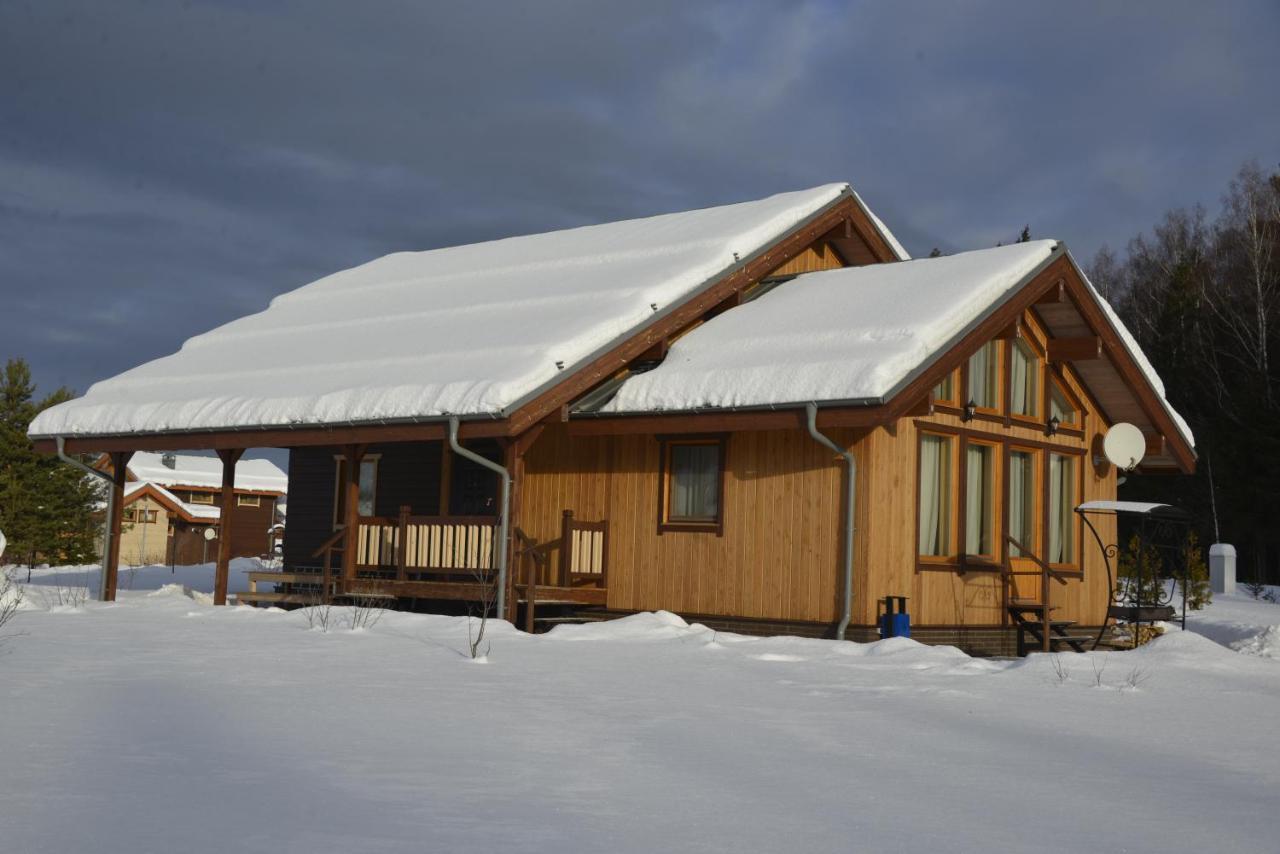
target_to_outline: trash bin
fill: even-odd
[[[910,637],[910,622],[906,604],[908,596],[886,596],[883,600],[883,611],[880,622],[880,633],[882,638],[899,637]]]

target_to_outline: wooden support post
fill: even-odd
[[[439,491],[439,499],[438,516],[451,516],[450,512],[453,453],[447,440],[441,442],[441,457]]]
[[[504,451],[504,464],[511,477],[509,515],[507,522],[508,538],[501,546],[507,550],[508,582],[507,615],[503,616],[514,624],[518,605],[517,597],[509,594],[514,593],[517,563],[517,555],[515,531],[521,520],[521,500],[524,466],[523,452],[526,448],[520,441],[520,436],[506,444]]]
[[[538,580],[538,569],[537,562],[531,559],[527,561],[528,567],[526,575],[526,598],[525,631],[530,634],[534,633],[535,625],[536,591]]]
[[[359,541],[359,491],[361,463],[366,449],[365,445],[350,445],[345,448],[346,472],[346,479],[341,488],[345,489],[344,502],[344,525],[346,531],[343,550],[343,578],[345,584],[350,585],[355,581]]]
[[[132,452],[115,452],[111,454],[112,476],[112,488],[111,515],[108,521],[110,529],[110,540],[108,552],[104,557],[104,564],[101,570],[104,574],[103,595],[104,601],[115,601],[116,595],[121,541],[124,498],[124,487],[127,480],[127,465],[132,456]]]
[[[407,553],[407,538],[409,519],[412,511],[410,505],[401,505],[399,509],[396,550],[397,574],[397,580],[406,581]]]
[[[560,586],[567,587],[572,587],[572,573],[573,524],[574,512],[570,509],[565,509],[562,514],[561,535],[560,566]]]
[[[225,605],[227,598],[228,580],[234,510],[236,505],[235,486],[235,466],[245,449],[228,449],[217,451],[222,463],[221,504],[219,522],[219,538],[215,572],[214,605]]]

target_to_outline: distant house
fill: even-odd
[[[42,412],[30,431],[40,445],[127,455],[161,447],[217,448],[229,476],[242,448],[289,447],[291,510],[278,585],[241,601],[287,603],[373,592],[427,609],[483,597],[506,562],[505,615],[532,628],[541,603],[554,603],[556,619],[663,609],[734,630],[873,638],[883,597],[906,596],[916,638],[982,650],[1008,650],[1015,627],[1029,621],[1099,625],[1108,611],[1110,580],[1073,509],[1088,499],[1115,499],[1117,474],[1096,449],[1113,423],[1130,421],[1146,435],[1145,471],[1190,472],[1195,462],[1192,437],[1136,343],[1059,242],[1041,241],[913,261],[847,184],[836,184],[740,204],[377,259],[276,298],[268,309],[192,339],[178,352],[95,385],[85,397]],[[1114,521],[1101,523],[1100,535],[1114,540]]]
[[[217,555],[221,512],[219,501],[221,462],[215,457],[139,452],[127,464],[119,558],[127,564],[194,564],[208,561]],[[231,556],[257,556],[272,553],[282,533],[283,513],[278,511],[287,492],[287,475],[267,459],[245,460],[236,467]],[[98,466],[110,471],[110,456],[103,456]]]

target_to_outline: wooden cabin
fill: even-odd
[[[206,562],[218,554],[218,540],[222,532],[220,498],[221,463],[216,457],[138,452],[127,461],[121,520],[120,560],[132,565],[157,564],[192,565]],[[255,557],[272,554],[279,535],[279,506],[287,493],[287,475],[268,459],[246,460],[236,471],[230,540],[231,557]],[[102,456],[96,466],[110,474],[112,463],[109,454]]]
[[[1116,498],[1117,471],[1100,455],[1100,439],[1115,422],[1135,423],[1148,438],[1143,471],[1190,472],[1194,465],[1193,439],[1143,354],[1061,244],[1045,241],[913,261],[847,184],[827,186],[735,205],[379,259],[277,298],[266,311],[193,339],[178,353],[94,386],[89,396],[43,412],[30,433],[46,449],[60,436],[70,451],[105,451],[122,467],[132,452],[172,447],[216,449],[227,485],[247,447],[288,447],[292,498],[281,574],[254,579],[272,584],[240,601],[295,603],[371,594],[425,609],[498,596],[505,616],[533,630],[541,615],[582,620],[659,609],[736,631],[875,639],[882,599],[905,596],[915,638],[983,652],[1010,652],[1017,625],[1039,620],[1046,648],[1059,623],[1095,627],[1105,619],[1111,583],[1074,510],[1082,501]],[[225,601],[225,556],[220,552],[219,601]]]

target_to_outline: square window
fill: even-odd
[[[724,442],[719,439],[707,440],[676,440],[664,442],[663,513],[663,530],[691,529],[719,531],[722,520]]]

